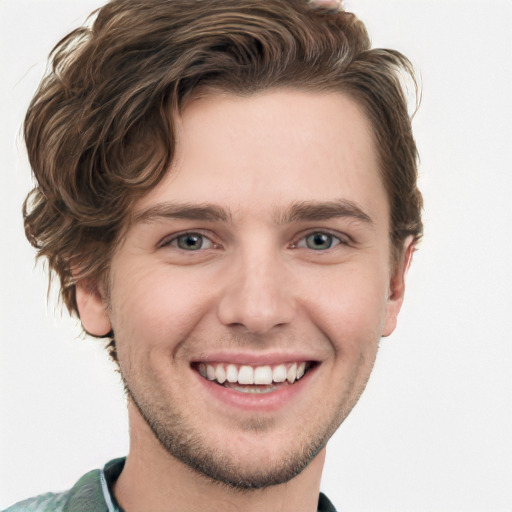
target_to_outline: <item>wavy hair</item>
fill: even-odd
[[[245,96],[268,88],[287,87],[318,91],[336,91],[349,95],[362,107],[371,122],[380,161],[380,167],[391,210],[391,244],[398,251],[405,236],[422,237],[422,198],[417,186],[417,155],[403,83],[404,76],[415,81],[411,64],[407,58],[395,50],[372,49],[365,26],[352,13],[313,9],[303,0],[112,0],[93,14],[88,23],[68,34],[50,53],[50,65],[32,101],[25,118],[24,131],[29,159],[37,184],[24,201],[23,213],[27,238],[60,280],[62,299],[70,312],[76,312],[75,279],[95,281],[107,277],[110,261],[133,203],[156,186],[169,169],[175,152],[176,135],[173,115],[199,90],[217,90]],[[71,269],[81,269],[75,277]]]

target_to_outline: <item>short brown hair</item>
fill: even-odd
[[[391,244],[396,250],[407,235],[420,239],[422,197],[417,188],[417,154],[401,78],[405,74],[415,80],[409,60],[397,51],[372,48],[364,25],[353,14],[342,11],[335,13],[309,7],[305,0],[112,0],[98,11],[94,22],[70,33],[52,50],[50,67],[27,111],[24,128],[29,159],[38,184],[23,203],[26,236],[60,279],[62,299],[71,312],[77,312],[72,267],[81,269],[79,279],[101,279],[107,275],[111,256],[133,202],[157,185],[168,170],[174,156],[176,135],[173,116],[198,89],[218,90],[245,95],[270,88],[283,87],[346,93],[361,105],[371,122],[380,159],[382,176],[391,207]]]

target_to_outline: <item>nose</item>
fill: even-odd
[[[227,326],[240,328],[254,334],[264,334],[275,328],[285,326],[291,322],[295,311],[295,302],[293,298],[293,280],[289,270],[278,255],[264,254],[259,253],[240,258],[230,269],[230,273],[218,304],[218,317],[221,323]]]

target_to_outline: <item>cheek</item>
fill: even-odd
[[[119,353],[123,351],[124,347],[129,347],[133,350],[144,351],[151,349],[168,349],[188,336],[207,309],[208,295],[201,279],[190,279],[186,272],[172,272],[170,267],[164,267],[157,270],[133,273],[131,275],[129,287],[119,284],[112,294],[112,313],[111,318]]]
[[[383,272],[358,272],[356,268],[342,273],[334,279],[325,280],[323,290],[309,295],[307,308],[311,313],[312,319],[330,339],[335,351],[340,353],[343,358],[357,358],[366,352],[375,350],[380,338],[386,315],[387,280]]]

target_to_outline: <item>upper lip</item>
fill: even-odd
[[[192,363],[220,363],[244,365],[273,365],[300,362],[318,362],[318,358],[312,355],[301,352],[273,352],[260,353],[250,352],[228,352],[222,351],[220,352],[209,352],[206,354],[202,354],[196,358],[192,358]]]

